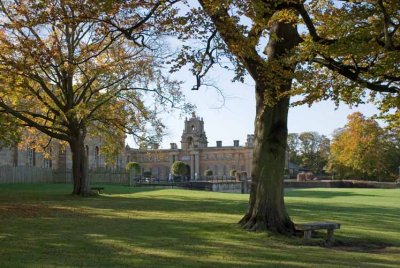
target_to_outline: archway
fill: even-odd
[[[189,165],[187,164],[186,163],[187,172],[186,170],[185,179],[187,181],[189,181],[191,177],[191,169]]]

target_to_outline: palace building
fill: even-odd
[[[209,146],[205,130],[203,118],[197,117],[194,112],[191,118],[186,118],[182,135],[180,150],[176,143],[171,143],[169,149],[160,149],[157,145],[153,145],[152,148],[140,149],[136,149],[126,146],[124,151],[117,156],[114,165],[110,166],[106,166],[105,156],[101,154],[101,149],[103,142],[102,137],[91,137],[86,140],[85,145],[88,156],[89,170],[107,169],[122,170],[128,162],[138,162],[142,169],[142,173],[151,171],[151,177],[162,180],[166,180],[169,178],[171,165],[176,161],[182,161],[187,164],[188,172],[187,179],[194,180],[203,178],[206,170],[212,170],[214,178],[221,178],[228,177],[232,169],[250,174],[254,140],[254,135],[247,135],[247,141],[244,145],[240,145],[239,140],[234,140],[232,145],[223,146],[221,141],[217,141],[215,146]],[[64,149],[59,142],[53,141],[51,147],[50,157],[47,160],[42,153],[38,152],[31,148],[21,148],[16,146],[11,148],[6,148],[0,149],[0,166],[21,166],[45,168],[49,168],[59,171],[67,171],[72,169],[72,161],[71,152],[69,148]]]
[[[254,135],[247,135],[247,141],[244,146],[240,145],[239,140],[234,140],[232,145],[227,146],[223,146],[221,141],[217,141],[215,146],[209,146],[204,126],[204,122],[202,118],[198,117],[193,113],[191,118],[185,120],[183,133],[181,139],[181,147],[179,150],[176,143],[171,143],[169,149],[158,149],[156,145],[151,149],[133,149],[127,148],[125,154],[127,162],[135,162],[139,163],[142,169],[142,173],[146,171],[150,171],[153,177],[163,180],[168,179],[170,172],[171,165],[176,161],[181,161],[187,164],[189,180],[195,180],[203,178],[206,170],[212,170],[214,177],[221,178],[228,177],[232,169],[250,174],[254,142]]]

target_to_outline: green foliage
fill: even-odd
[[[235,177],[237,172],[237,170],[235,169],[231,169],[230,171],[230,175],[231,177]]]
[[[0,112],[0,148],[5,147],[11,146],[16,144],[20,141],[21,137],[21,128],[18,127],[17,120],[14,118],[6,114]]]
[[[207,169],[206,171],[205,169],[204,176],[208,177],[213,176],[213,171],[211,169]]]
[[[130,162],[126,164],[126,169],[127,171],[131,171],[131,170],[135,172],[137,174],[139,174],[141,170],[140,164],[136,162]]]
[[[310,169],[316,174],[322,174],[326,165],[327,164],[330,152],[330,140],[325,136],[319,134],[315,132],[304,132],[299,134],[293,133],[288,134],[288,145],[289,161],[298,165],[304,168]]]
[[[300,23],[304,23],[304,19],[308,16],[312,17],[313,22],[309,22],[307,26],[309,32],[303,36],[304,40],[298,48],[299,63],[293,93],[300,94],[306,97],[298,103],[312,104],[314,102],[327,99],[333,99],[338,106],[341,101],[349,104],[364,103],[366,99],[374,102],[383,113],[393,120],[391,114],[398,113],[398,94],[400,86],[399,82],[400,74],[398,66],[400,58],[399,9],[399,1],[370,1],[366,0],[356,1],[345,1],[341,4],[336,4],[332,1],[325,1],[313,0],[307,2],[304,6]]]
[[[184,162],[180,161],[176,161],[172,164],[171,169],[171,173],[175,176],[182,176],[187,175],[188,170],[186,164]]]

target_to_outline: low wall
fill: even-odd
[[[242,183],[240,182],[229,182],[225,183],[213,183],[211,189],[212,191],[216,192],[235,193],[241,193],[242,191]]]
[[[293,180],[285,180],[284,187],[287,188],[376,188],[389,189],[400,188],[400,184],[393,183],[387,182],[363,181],[343,181],[339,180],[331,181],[333,180],[321,181],[308,181],[300,182]],[[235,193],[249,193],[251,181],[247,181],[247,183],[243,181],[244,182],[189,182],[177,184],[175,186],[188,189],[201,190],[205,190],[218,192]]]
[[[376,188],[391,189],[400,187],[400,185],[393,182],[386,182],[366,181],[344,180],[333,180],[311,181],[303,181],[289,180],[285,180],[285,188]]]

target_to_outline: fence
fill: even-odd
[[[48,169],[36,167],[18,166],[19,167],[5,166],[0,166],[0,183],[49,183],[53,182],[53,173],[51,169]]]
[[[69,170],[65,171],[59,171],[46,168],[33,167],[21,166],[16,167],[8,166],[0,166],[0,184],[9,183],[72,183],[72,171]],[[129,173],[122,171],[106,170],[98,171],[89,171],[89,179],[90,183],[97,183],[118,184],[127,185],[129,182]]]

